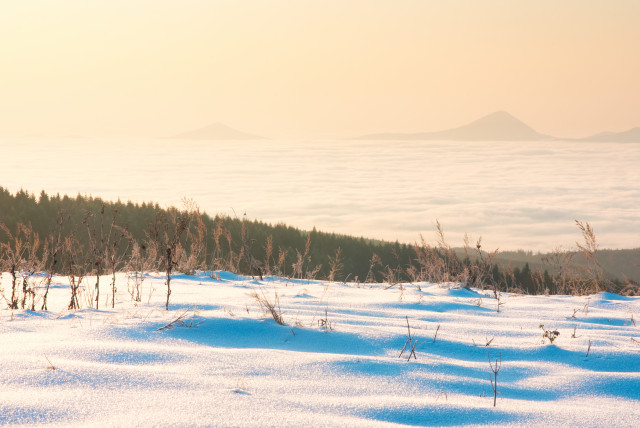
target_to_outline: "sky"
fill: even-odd
[[[545,0],[539,1],[487,0],[483,1],[373,0],[236,0],[232,1],[176,0],[33,0],[0,2],[0,136],[167,136],[219,122],[247,132],[274,138],[342,138],[377,132],[411,132],[432,131],[458,126],[500,109],[511,113],[540,132],[561,137],[581,137],[604,131],[622,131],[640,125],[640,60],[637,43],[640,38],[640,2],[633,0]]]

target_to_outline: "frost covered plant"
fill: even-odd
[[[0,230],[4,231],[8,238],[8,242],[0,243],[0,271],[8,271],[11,275],[11,300],[4,298],[8,301],[9,309],[18,309],[18,295],[19,291],[17,287],[18,281],[18,274],[22,267],[24,256],[28,249],[26,239],[21,235],[24,229],[24,225],[18,223],[15,236],[4,223],[0,222]]]
[[[275,297],[273,302],[269,300],[263,292],[259,293],[255,290],[252,297],[256,299],[265,313],[268,313],[278,324],[283,326],[286,325],[282,313],[279,302],[279,297],[276,291]]]
[[[183,312],[179,316],[169,323],[157,329],[157,331],[167,330],[172,329],[178,326],[181,326],[187,328],[191,328],[196,327],[200,325],[202,321],[195,322],[195,318],[197,314],[193,307],[189,307]],[[192,316],[190,321],[186,319],[189,311],[193,311]]]
[[[600,264],[596,254],[599,246],[596,239],[593,229],[589,223],[575,220],[576,224],[581,231],[584,243],[576,242],[577,247],[583,254],[587,262],[587,266],[584,270],[584,272],[588,278],[587,283],[591,287],[583,290],[583,295],[592,292],[606,291],[609,284],[609,281],[604,278],[604,270]]]
[[[545,329],[543,324],[540,324],[539,327],[543,331],[542,338],[542,343],[545,343],[545,339],[548,339],[551,344],[553,344],[554,340],[561,334],[556,330],[551,330]]]
[[[491,362],[491,358],[488,352],[488,358],[491,370],[490,379],[492,389],[494,397],[493,407],[496,407],[497,395],[498,394],[497,389],[497,379],[501,366],[501,353],[498,358],[496,358],[494,363]]]
[[[168,311],[171,292],[171,276],[173,272],[180,264],[185,252],[180,241],[181,237],[189,226],[189,222],[190,218],[188,213],[182,213],[175,210],[170,210],[166,216],[160,212],[156,212],[156,217],[154,222],[150,223],[147,233],[147,239],[154,241],[157,246],[159,255],[162,254],[163,264],[163,268],[166,272],[166,281],[165,283],[167,287],[165,307]]]
[[[342,251],[340,247],[338,247],[335,252],[335,256],[333,257],[329,256],[329,264],[330,270],[328,278],[329,282],[333,282],[336,280],[337,276],[341,274],[344,265],[343,264],[341,253]]]
[[[74,233],[69,236],[65,237],[64,243],[65,263],[64,270],[68,278],[70,286],[71,294],[70,302],[68,306],[68,310],[73,310],[80,309],[79,299],[79,295],[84,277],[87,270],[87,255]]]
[[[415,349],[417,344],[417,340],[412,337],[411,333],[411,329],[409,323],[407,315],[406,317],[408,332],[408,337],[398,357],[399,359],[407,349],[410,352],[406,361],[410,361],[411,357],[417,360]],[[435,336],[434,341],[435,343]],[[436,333],[437,335],[437,330]]]
[[[496,294],[497,303],[496,312],[499,313],[500,311],[500,307],[506,303],[502,302],[501,301],[501,294],[502,293],[498,292]]]
[[[129,287],[129,292],[133,301],[137,302],[141,302],[142,298],[141,291],[142,285],[145,279],[145,272],[151,270],[157,258],[158,245],[154,242],[149,242],[150,245],[141,245],[128,234],[127,237],[130,241],[132,249],[129,259],[126,265],[128,280],[133,282],[133,285]]]
[[[334,330],[334,323],[328,320],[328,310],[329,309],[325,308],[325,317],[318,320],[318,326],[326,332],[328,332]]]

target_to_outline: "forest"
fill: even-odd
[[[53,275],[66,275],[72,284],[69,308],[77,308],[77,293],[90,276],[96,279],[93,300],[98,307],[101,280],[108,274],[113,278],[111,286],[115,295],[115,273],[125,271],[140,282],[146,272],[164,272],[167,278],[167,307],[169,301],[171,276],[177,272],[190,275],[200,272],[226,271],[259,277],[274,275],[286,278],[311,279],[359,283],[385,282],[391,287],[420,282],[456,283],[462,286],[491,290],[496,297],[501,291],[528,294],[566,294],[581,295],[601,291],[632,295],[640,294],[638,284],[630,279],[620,279],[606,272],[600,263],[596,239],[590,224],[576,221],[584,242],[578,244],[577,251],[558,251],[548,254],[533,269],[527,262],[517,265],[498,263],[498,251],[485,251],[480,240],[471,244],[466,238],[464,249],[454,249],[446,242],[444,232],[437,222],[436,243],[430,244],[422,236],[412,245],[366,239],[317,231],[306,231],[282,224],[269,224],[243,217],[211,216],[200,210],[195,201],[185,199],[181,208],[162,208],[156,203],[111,202],[90,196],[48,195],[44,190],[38,196],[22,190],[13,194],[0,186],[0,271],[11,273],[11,284],[1,284],[2,299],[12,308],[45,308],[49,284]],[[36,287],[34,278],[45,276],[47,285]],[[132,299],[140,299],[133,286]]]

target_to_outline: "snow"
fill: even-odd
[[[0,309],[0,425],[105,426],[474,426],[635,426],[640,417],[640,326],[635,325],[640,313],[640,298],[603,293],[589,296],[527,296],[503,293],[500,308],[489,291],[460,289],[451,284],[346,284],[267,277],[263,281],[219,271],[219,281],[208,274],[174,276],[169,312],[165,310],[164,275],[148,274],[143,284],[143,301],[136,304],[130,299],[126,274],[119,274],[115,310],[101,301],[99,310],[88,308],[88,291],[96,281],[85,278],[82,310],[66,311],[70,294],[67,278],[57,276],[49,297],[49,311]],[[285,325],[278,325],[253,296],[255,292],[273,302],[277,293]],[[416,359],[398,358],[407,337],[407,319],[416,342]],[[493,407],[489,359],[503,361],[497,379],[497,406]],[[542,326],[561,333],[552,344],[542,342]],[[101,280],[103,301],[110,292],[108,277]],[[11,285],[6,273],[1,277],[5,296]],[[162,329],[182,314],[185,323]]]

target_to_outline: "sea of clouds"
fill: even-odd
[[[0,140],[3,158],[0,174],[0,185],[14,192],[21,188],[37,194],[43,189],[52,194],[89,194],[111,200],[153,201],[165,205],[181,206],[183,197],[193,198],[208,214],[224,213],[274,223],[283,222],[297,227],[405,242],[415,242],[421,233],[429,242],[435,242],[435,220],[440,220],[450,245],[461,246],[466,231],[473,241],[482,235],[485,248],[547,250],[560,246],[570,249],[581,236],[573,220],[590,221],[603,248],[640,248],[640,144],[552,142],[497,142],[285,141],[191,141],[160,139],[106,139],[84,138],[47,139],[31,138]]]

